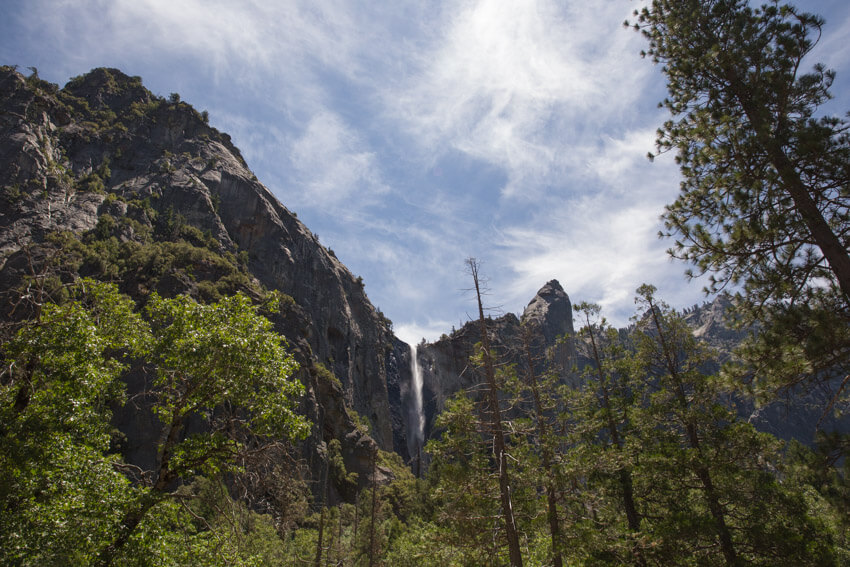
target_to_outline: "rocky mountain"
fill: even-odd
[[[564,377],[568,376],[572,367],[574,354],[572,344],[573,325],[572,306],[568,296],[557,280],[552,280],[541,288],[525,309],[521,316],[509,313],[497,318],[488,318],[487,325],[493,350],[501,363],[524,366],[522,326],[530,327],[534,335],[532,342],[534,358],[540,362],[540,371],[545,360],[549,361],[562,372]],[[436,416],[444,409],[446,400],[461,389],[476,389],[485,379],[469,364],[475,345],[482,339],[478,321],[470,321],[461,328],[433,343],[422,343],[416,347],[416,354],[423,377],[423,408],[425,416],[425,439],[430,438]],[[410,447],[411,455],[416,448]]]
[[[207,117],[173,95],[168,100],[152,95],[137,78],[113,69],[97,69],[73,79],[63,89],[7,66],[0,69],[0,291],[4,291],[3,318],[23,316],[17,297],[35,281],[43,294],[61,290],[61,283],[81,274],[120,282],[121,290],[138,299],[153,291],[168,296],[186,292],[206,300],[239,290],[254,294],[275,289],[291,299],[274,323],[289,342],[301,366],[299,377],[308,388],[302,408],[315,425],[303,450],[315,472],[322,469],[330,439],[340,439],[347,468],[360,474],[370,469],[370,456],[376,447],[406,455],[406,431],[400,400],[402,385],[410,380],[408,348],[393,337],[390,323],[369,301],[362,283],[254,176],[228,135],[208,126]],[[146,437],[145,421],[129,407],[115,416],[128,439],[125,456],[133,463],[155,458],[156,440]],[[353,411],[369,422],[368,435]]]
[[[114,69],[95,69],[61,88],[7,66],[0,68],[0,301],[0,319],[9,321],[26,316],[35,301],[61,294],[63,284],[80,275],[118,282],[121,290],[142,302],[152,290],[166,296],[187,293],[207,301],[238,290],[257,297],[272,291],[283,293],[283,308],[273,321],[278,331],[287,338],[300,366],[299,378],[308,389],[301,408],[314,425],[301,450],[314,482],[327,473],[330,441],[339,440],[346,467],[364,485],[371,476],[371,456],[377,448],[398,453],[408,463],[434,431],[434,420],[455,391],[476,387],[482,380],[468,363],[481,332],[475,321],[433,343],[423,343],[412,349],[393,335],[390,323],[368,299],[363,284],[253,174],[228,136],[208,125],[207,117],[173,95],[168,100],[152,95],[139,80]],[[586,364],[576,355],[571,301],[559,283],[554,279],[543,286],[520,315],[510,313],[488,320],[488,333],[501,362],[523,365],[523,328],[531,329],[533,357],[558,369],[564,380],[575,379],[572,366]],[[157,439],[151,437],[153,415],[131,404],[115,413],[115,423],[127,438],[122,450],[127,461],[144,466],[156,458]],[[726,325],[722,317],[729,300],[723,299],[684,311],[699,337],[727,355],[743,336]],[[741,410],[766,429],[788,438],[812,427],[817,412],[787,411],[778,406],[757,409],[743,405]],[[419,427],[413,366],[421,372],[423,432]],[[331,499],[353,498],[353,488],[341,485],[330,488]],[[139,377],[127,376],[130,393],[145,387]],[[822,399],[811,407],[824,407]]]

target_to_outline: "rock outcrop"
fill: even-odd
[[[544,363],[551,368],[557,368],[564,378],[569,374],[574,362],[572,305],[569,298],[557,280],[552,280],[542,287],[528,305],[520,318],[511,313],[497,318],[488,318],[487,327],[494,353],[501,363],[516,364],[518,368],[526,368],[523,346],[523,326],[531,332],[533,354],[541,369]],[[479,321],[470,321],[451,335],[432,343],[420,344],[417,349],[419,364],[423,371],[424,387],[425,439],[433,433],[434,419],[444,409],[446,400],[461,389],[475,389],[485,380],[470,362],[475,346],[481,339]]]
[[[340,438],[347,466],[365,474],[376,446],[389,450],[405,446],[404,420],[396,416],[402,385],[411,379],[388,321],[369,301],[362,283],[255,177],[228,136],[207,125],[206,116],[173,96],[168,101],[150,94],[138,79],[114,69],[97,69],[71,80],[63,89],[5,66],[0,71],[0,285],[4,291],[17,290],[24,278],[47,274],[49,259],[64,251],[58,235],[69,234],[78,239],[115,239],[114,246],[142,245],[162,235],[179,237],[231,261],[256,286],[284,293],[295,301],[274,321],[294,349],[302,368],[300,377],[308,389],[302,408],[315,425],[305,451],[311,460],[323,459],[325,444]],[[205,275],[216,268],[214,261],[201,259],[186,269],[152,280],[144,269],[122,278],[122,290],[138,298],[153,290],[167,295],[177,293],[213,293]],[[125,414],[116,417],[127,429],[130,460],[151,458],[141,449],[152,442],[144,436],[144,422]],[[77,265],[53,267],[59,279],[98,269],[86,258]],[[369,419],[370,435],[363,434],[351,410]],[[337,379],[325,380],[317,365],[324,365]],[[222,278],[208,277],[213,284],[222,285]]]

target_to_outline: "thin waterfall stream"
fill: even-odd
[[[423,374],[418,361],[418,350],[417,345],[411,345],[410,348],[412,381],[412,398],[413,404],[410,413],[410,434],[412,442],[409,446],[409,450],[412,458],[416,459],[421,451],[424,440],[424,432],[425,420],[423,404]]]

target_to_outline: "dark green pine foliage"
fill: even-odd
[[[463,564],[496,564],[503,555],[503,546],[495,537],[500,514],[497,477],[492,473],[492,450],[484,433],[480,413],[483,408],[462,391],[446,402],[446,408],[438,417],[434,427],[443,434],[427,443],[426,450],[431,457],[429,476],[432,488],[431,493],[436,509],[435,518],[440,527],[439,546],[453,550],[451,554]]]
[[[656,0],[636,13],[634,25],[650,42],[645,54],[663,67],[669,94],[662,104],[673,114],[658,132],[658,152],[675,151],[683,177],[679,198],[664,212],[665,235],[676,240],[669,253],[694,265],[693,275],[711,273],[710,291],[740,284],[736,308],[742,325],[758,324],[765,332],[753,339],[743,352],[748,363],[737,375],[753,377],[764,395],[816,378],[837,382],[847,377],[850,348],[850,142],[847,119],[819,114],[820,107],[829,99],[834,73],[820,65],[809,66],[806,58],[819,40],[824,20],[775,0],[755,9],[747,0]]]
[[[635,437],[632,417],[640,400],[641,383],[633,382],[629,367],[630,356],[625,342],[617,330],[610,327],[601,315],[599,306],[581,302],[573,308],[583,324],[576,335],[576,348],[578,355],[590,361],[582,373],[581,387],[565,389],[566,411],[563,416],[564,426],[568,432],[569,446],[564,458],[574,482],[583,487],[573,495],[571,529],[582,543],[582,553],[588,560],[619,564],[646,565],[644,547],[651,545],[648,535],[641,527],[642,521],[634,488],[633,472],[640,451],[639,438]]]
[[[519,389],[524,398],[531,398],[531,414],[533,425],[529,428],[529,433],[526,437],[529,449],[519,461],[526,469],[535,473],[536,481],[534,485],[536,490],[546,495],[546,521],[551,543],[551,564],[555,567],[562,567],[565,545],[558,504],[558,473],[556,465],[556,455],[562,440],[555,432],[555,424],[553,420],[558,404],[555,394],[559,375],[550,371],[538,376],[536,369],[538,365],[533,353],[535,336],[541,335],[528,321],[522,327],[523,354],[525,359],[524,380],[519,382],[523,387]],[[529,404],[524,399],[526,408]]]
[[[693,336],[692,331],[678,314],[654,297],[655,288],[645,285],[638,289],[637,301],[642,308],[635,333],[636,349],[632,372],[648,384],[649,392],[634,420],[639,424],[643,452],[634,474],[637,492],[642,494],[647,528],[658,545],[652,549],[652,559],[667,564],[690,562],[725,565],[834,565],[833,546],[820,519],[813,518],[802,494],[780,482],[782,463],[780,442],[768,435],[757,432],[751,425],[738,420],[716,376],[706,375],[703,370],[713,354]]]
[[[850,516],[846,513],[850,506],[850,460],[841,457],[847,454],[850,435],[846,434],[820,432],[817,436],[814,449],[793,440],[789,445],[784,470],[786,482],[791,483],[806,499],[818,518],[823,521],[823,528],[835,542],[837,564],[842,565],[850,564]]]

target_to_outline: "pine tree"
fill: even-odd
[[[635,364],[633,371],[650,385],[652,392],[639,416],[642,443],[648,453],[634,476],[644,492],[655,540],[664,542],[653,554],[673,563],[687,557],[708,562],[722,561],[725,565],[834,565],[834,553],[828,537],[811,518],[806,504],[799,493],[781,484],[777,476],[782,467],[781,444],[775,438],[758,432],[749,424],[738,421],[717,378],[703,372],[713,353],[694,337],[691,330],[679,315],[654,297],[655,287],[644,285],[639,288],[636,301],[643,307],[637,319]]]
[[[818,42],[824,20],[776,0],[754,9],[747,0],[656,0],[637,12],[634,25],[650,42],[645,54],[664,67],[669,95],[662,104],[674,115],[658,132],[658,152],[675,150],[683,177],[679,198],[663,213],[667,236],[676,240],[669,253],[694,265],[693,275],[711,273],[709,290],[716,291],[731,285],[742,286],[736,301],[741,325],[757,324],[768,332],[758,335],[744,352],[751,363],[737,374],[744,376],[754,372],[756,381],[768,392],[813,379],[844,379],[850,366],[850,138],[847,119],[818,115],[819,107],[829,99],[834,73],[817,64],[806,73],[806,58]]]
[[[435,430],[441,433],[427,442],[426,449],[431,458],[428,476],[435,507],[436,524],[441,527],[436,545],[451,549],[461,564],[492,564],[500,561],[502,545],[496,545],[500,517],[497,476],[493,474],[489,436],[485,434],[481,416],[482,408],[463,390],[445,402],[446,406],[435,422]]]
[[[541,384],[535,371],[535,362],[532,352],[532,330],[527,326],[523,326],[522,332],[523,350],[526,366],[525,371],[527,378],[527,388],[531,390],[533,405],[533,412],[537,445],[542,467],[543,489],[546,495],[546,514],[552,549],[552,566],[557,567],[563,567],[562,555],[564,546],[557,504],[557,474],[555,468],[555,452],[558,442],[549,422],[553,407],[551,402],[547,404],[546,386],[552,387],[551,378]]]
[[[629,376],[622,367],[628,356],[617,331],[606,324],[598,305],[582,302],[573,308],[585,321],[576,336],[582,340],[578,348],[590,357],[590,363],[583,371],[584,381],[582,388],[572,395],[572,415],[577,431],[575,449],[585,453],[585,463],[589,464],[590,481],[602,481],[603,485],[613,482],[617,513],[612,516],[620,521],[612,531],[615,538],[627,542],[621,561],[641,566],[646,565],[641,545],[641,519],[636,500],[632,475],[634,456],[628,439],[633,427],[630,420],[631,406],[638,401],[636,387],[628,382]],[[625,518],[625,528],[620,527],[623,514]]]

